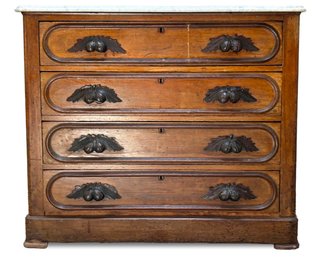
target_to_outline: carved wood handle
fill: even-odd
[[[215,88],[209,89],[204,98],[205,102],[209,103],[217,101],[221,103],[228,103],[226,102],[236,103],[242,100],[245,102],[256,102],[257,100],[249,91],[249,89],[240,87],[241,86],[232,86],[226,85],[228,86],[216,86]]]
[[[69,50],[68,48],[68,52],[76,52],[85,50],[85,51],[89,52],[93,52],[95,51],[103,53],[108,51],[109,49],[111,52],[120,53],[126,53],[126,50],[122,48],[120,44],[117,40],[112,38],[108,36],[90,36],[79,39],[78,39],[76,43]]]
[[[208,193],[201,198],[209,200],[219,199],[222,201],[226,201],[230,200],[233,201],[237,201],[241,199],[241,198],[246,199],[255,199],[256,197],[252,192],[250,188],[241,184],[232,183],[228,183],[226,184],[223,183],[210,187]]]
[[[94,102],[100,104],[106,102],[106,101],[111,103],[122,102],[122,101],[118,96],[114,90],[114,89],[104,86],[100,84],[95,84],[93,85],[86,85],[80,88],[75,90],[73,94],[67,98],[67,101],[76,102],[83,100],[85,103],[90,104]]]
[[[110,151],[120,151],[124,149],[116,140],[114,137],[109,137],[105,135],[101,134],[89,134],[87,135],[82,135],[78,138],[76,138],[69,149],[69,151],[75,152],[81,150],[85,151],[88,155],[89,154],[93,152],[101,153],[105,151],[105,150]]]
[[[206,53],[211,52],[218,51],[227,52],[231,51],[232,52],[239,52],[244,49],[244,50],[249,51],[258,51],[259,49],[254,44],[251,38],[243,37],[245,36],[235,34],[234,36],[227,35],[223,35],[216,37],[210,38],[210,43],[209,41],[208,45],[201,51]]]
[[[93,183],[88,183],[81,185],[77,185],[69,195],[67,195],[68,198],[75,199],[83,198],[86,201],[90,201],[94,200],[96,201],[100,201],[104,199],[120,199],[121,197],[118,192],[116,188],[114,186],[107,184],[103,184],[99,182],[95,182]]]
[[[214,138],[212,138],[210,143],[203,149],[206,151],[220,151],[227,154],[230,153],[239,153],[242,151],[251,152],[260,150],[255,146],[255,144],[250,137],[248,138],[244,136],[240,136],[236,137],[232,134],[231,135],[225,136],[221,136]]]

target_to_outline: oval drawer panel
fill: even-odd
[[[64,63],[97,63],[101,62],[114,63],[187,63],[263,63],[268,61],[272,64],[282,64],[282,52],[280,32],[282,31],[282,23],[276,22],[253,24],[236,23],[224,24],[211,24],[207,25],[197,24],[134,24],[130,25],[93,23],[82,24],[41,22],[40,27],[42,40],[41,65],[53,65],[57,62]]]
[[[280,101],[279,86],[281,86],[281,74],[277,73],[259,74],[241,74],[237,73],[227,74],[220,73],[208,74],[103,74],[62,74],[42,73],[42,84],[44,95],[43,114],[50,115],[61,113],[126,113],[210,113],[216,114],[225,113],[263,113],[280,114]]]
[[[102,123],[98,124],[86,123],[70,123],[66,124],[44,123],[45,147],[48,153],[45,157],[45,163],[55,163],[55,161],[70,162],[92,162],[96,161],[111,162],[215,162],[225,163],[244,162],[263,162],[270,161],[274,163],[279,163],[278,147],[279,123],[261,124],[223,124],[217,123],[213,124],[173,123],[138,123],[124,124]]]
[[[190,48],[189,53],[191,59],[196,58],[202,59],[203,62],[266,62],[278,55],[275,60],[281,62],[281,57],[278,53],[281,47],[280,38],[279,34],[277,30],[281,32],[281,28],[277,24],[278,29],[266,24],[223,24],[219,25],[191,25],[189,31]]]
[[[242,210],[263,210],[269,208],[274,203],[277,196],[278,186],[278,173],[273,171],[268,174],[255,172],[251,173],[247,172],[229,173],[173,173],[169,172],[161,173],[155,173],[141,172],[137,173],[115,172],[65,172],[59,173],[48,171],[45,174],[45,181],[47,181],[46,192],[47,198],[52,205],[58,209],[67,210],[132,209],[203,209]],[[274,210],[278,208],[275,205]]]
[[[66,24],[42,23],[41,28],[43,34],[43,48],[46,55],[51,59],[55,61],[67,63],[74,62],[130,62],[166,62],[166,60],[174,60],[178,58],[186,58],[188,53],[187,44],[188,35],[186,25],[166,25],[166,27],[159,25],[116,25]]]

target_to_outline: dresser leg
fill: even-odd
[[[299,243],[294,243],[292,244],[274,244],[274,248],[280,250],[291,250],[299,248]]]
[[[48,244],[48,242],[37,240],[26,240],[24,243],[24,247],[29,248],[36,248],[43,249],[47,248]]]

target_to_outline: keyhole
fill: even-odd
[[[159,84],[164,84],[165,80],[164,78],[159,78],[158,80]]]
[[[161,134],[165,133],[165,129],[163,128],[159,128],[159,133]]]
[[[165,28],[163,27],[159,27],[159,33],[165,33]]]
[[[162,176],[158,176],[158,180],[161,181],[165,180],[165,176],[161,175]]]

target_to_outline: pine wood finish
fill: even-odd
[[[297,249],[297,219],[295,213],[295,179],[297,83],[299,13],[179,13],[29,13],[24,14],[27,131],[28,153],[29,214],[26,218],[26,247],[45,248],[49,242],[218,242],[271,243],[278,249]],[[207,51],[221,35],[226,36],[215,51]]]

